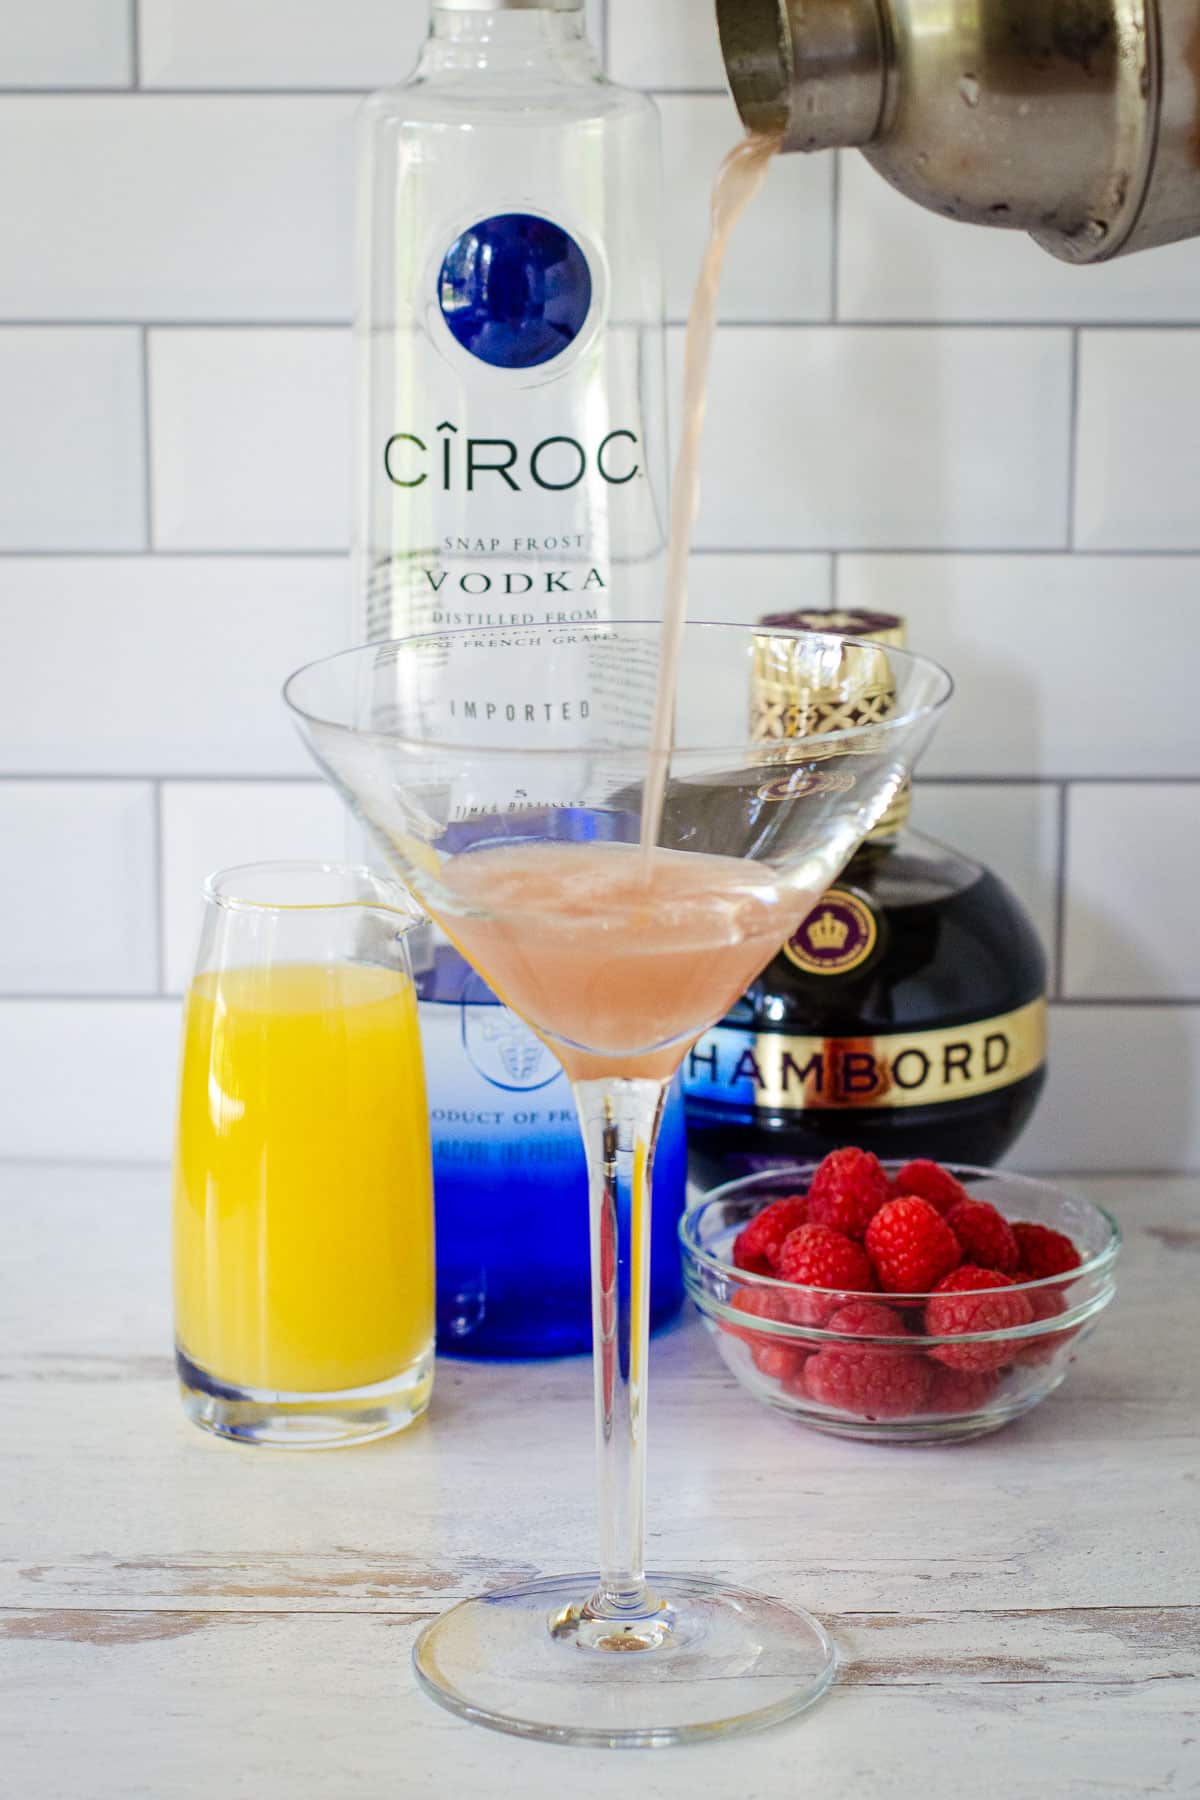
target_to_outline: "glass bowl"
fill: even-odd
[[[999,1290],[1021,1295],[1028,1304],[1013,1307],[1028,1323],[932,1336],[926,1329],[927,1294],[845,1294],[788,1283],[740,1270],[733,1263],[733,1242],[740,1230],[772,1200],[807,1192],[816,1164],[771,1170],[723,1185],[686,1213],[680,1223],[685,1285],[729,1369],[753,1397],[825,1433],[867,1441],[913,1443],[963,1441],[994,1431],[1033,1408],[1063,1382],[1079,1347],[1116,1291],[1115,1268],[1121,1241],[1118,1225],[1104,1210],[1062,1186],[1001,1171],[955,1164],[944,1164],[975,1199],[988,1201],[1010,1220],[1040,1223],[1071,1237],[1083,1260],[1071,1273]],[[849,1304],[866,1300],[891,1309],[895,1326],[879,1315],[855,1318]],[[883,1164],[891,1176],[903,1165]]]

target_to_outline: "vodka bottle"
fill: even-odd
[[[357,327],[359,418],[355,575],[358,638],[378,639],[430,629],[511,624],[559,627],[659,613],[667,487],[662,312],[659,123],[651,100],[606,81],[584,32],[580,0],[435,0],[427,42],[411,80],[368,101],[363,117],[360,171],[360,299]]]
[[[367,101],[360,152],[357,489],[354,568],[355,638],[377,640],[429,631],[509,624],[583,633],[611,618],[655,618],[661,609],[667,517],[659,121],[651,100],[606,81],[584,32],[580,0],[434,0],[429,36],[412,79]],[[586,1167],[568,1082],[548,1050],[443,943],[428,946],[418,983],[433,1138],[438,1230],[438,1322],[442,1350],[484,1356],[559,1354],[591,1344]],[[678,1083],[669,1104],[657,1165],[651,1312],[657,1324],[678,1308],[682,1291],[673,1229],[685,1195],[683,1105]],[[546,689],[534,649],[516,692],[485,691],[462,724],[464,737],[488,742],[575,698]],[[624,672],[630,715],[649,724],[654,665]]]

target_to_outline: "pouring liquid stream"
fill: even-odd
[[[751,133],[728,154],[719,168],[713,194],[710,234],[689,316],[686,336],[681,440],[673,479],[661,653],[640,837],[643,879],[649,879],[649,860],[658,841],[673,743],[679,663],[687,616],[689,555],[699,504],[700,460],[721,277],[729,242],[736,225],[761,188],[782,140],[778,134]]]

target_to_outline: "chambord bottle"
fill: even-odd
[[[991,870],[908,827],[912,796],[907,788],[810,917],[719,1026],[701,1038],[684,1065],[692,1178],[707,1186],[753,1171],[816,1158],[840,1144],[857,1144],[885,1158],[918,1156],[991,1165],[1013,1144],[1034,1110],[1045,1079],[1045,957],[1034,927],[1014,895]],[[842,632],[880,644],[873,678],[851,691],[835,676],[821,693],[794,680],[785,640],[762,638],[753,704],[756,735],[771,743],[886,718],[894,695],[887,646],[903,647],[905,622],[891,614],[818,610],[765,619],[763,625]]]
[[[359,427],[355,575],[358,637],[378,639],[429,629],[514,624],[563,629],[615,617],[653,617],[660,608],[667,486],[660,213],[661,162],[658,115],[650,99],[606,81],[583,28],[582,0],[434,0],[428,41],[409,82],[371,97],[364,110],[360,162]],[[480,696],[481,723],[503,727],[507,707],[558,703],[565,697],[540,694],[532,667],[529,693]]]

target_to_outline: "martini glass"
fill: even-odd
[[[788,1717],[815,1701],[833,1678],[836,1654],[822,1627],[806,1612],[707,1575],[646,1573],[643,1559],[648,1366],[649,1218],[655,1140],[666,1090],[686,1053],[778,951],[900,793],[952,687],[935,663],[831,635],[691,623],[683,633],[673,749],[648,755],[662,637],[658,623],[459,630],[372,645],[308,666],[284,690],[309,748],[413,894],[488,983],[555,1051],[571,1080],[585,1137],[590,1183],[600,1571],[554,1576],[459,1603],[424,1631],[414,1651],[418,1679],[436,1700],[466,1718],[527,1737],[606,1746],[654,1746],[751,1729]],[[819,697],[822,730],[807,736]]]

